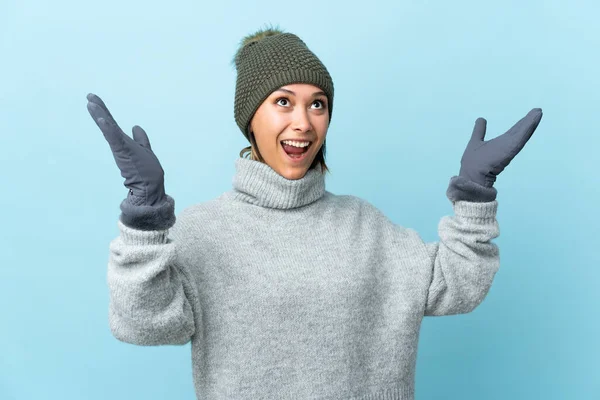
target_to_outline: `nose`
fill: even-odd
[[[295,131],[304,132],[310,131],[312,129],[312,125],[306,111],[299,108],[295,113],[293,123],[293,128]]]

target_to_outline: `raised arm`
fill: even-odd
[[[89,94],[87,107],[90,114],[108,142],[118,167],[125,180],[124,184],[129,190],[127,197],[121,203],[121,213],[118,223],[120,235],[110,243],[110,254],[108,266],[108,283],[110,292],[109,323],[113,335],[121,341],[141,345],[183,344],[189,341],[195,330],[192,305],[196,297],[190,276],[178,262],[177,251],[181,244],[176,235],[181,222],[176,223],[173,198],[164,193],[164,171],[152,149],[146,133],[139,125],[133,128],[133,139],[126,135],[118,125],[102,100],[94,94]]]
[[[169,230],[144,231],[131,228],[118,221],[120,235],[110,243],[110,254],[108,266],[108,283],[110,291],[109,320],[110,329],[115,337],[122,341],[139,345],[181,345],[188,342],[195,331],[194,319],[191,304],[197,296],[190,276],[184,268],[177,263],[177,252],[178,240],[167,234]]]
[[[475,309],[486,297],[495,275],[499,268],[499,249],[491,240],[499,236],[499,227],[496,219],[497,201],[488,202],[474,202],[458,201],[454,203],[455,216],[444,216],[439,223],[438,230],[441,241],[437,242],[426,243],[432,270],[432,278],[429,288],[425,312],[425,316],[436,316],[468,313]]]
[[[438,229],[441,241],[426,244],[431,262],[432,278],[428,293],[425,315],[450,315],[470,312],[482,302],[488,292],[499,266],[499,248],[491,241],[499,235],[499,227],[496,218],[497,204],[496,197],[497,193],[493,185],[497,177],[523,148],[538,126],[542,117],[542,109],[534,108],[505,133],[493,139],[485,141],[487,121],[483,118],[477,119],[470,139],[461,159],[461,168],[458,176],[452,177],[446,195],[452,201],[455,216],[446,216],[441,219]]]

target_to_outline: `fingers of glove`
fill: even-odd
[[[517,143],[516,148],[520,151],[531,137],[537,128],[541,120],[542,116],[542,112],[540,108],[534,108],[527,114],[525,123],[520,134],[517,138]]]
[[[111,125],[108,121],[101,117],[96,120],[96,125],[100,128],[113,153],[122,153],[126,145],[124,140],[124,136],[118,127]]]
[[[535,108],[530,111],[507,131],[506,134],[511,136],[515,135],[520,136],[529,132],[532,126],[534,131],[541,119],[542,113],[540,108]]]
[[[512,148],[509,155],[513,157],[523,148],[538,126],[542,116],[542,112],[540,108],[534,108],[524,117],[520,120],[504,135],[509,146]]]
[[[124,147],[134,141],[131,138],[127,136],[111,117],[96,103],[88,102],[87,108],[90,114],[100,129],[103,133],[113,152],[118,151],[122,151]]]
[[[144,147],[142,143],[133,140],[108,121],[103,118],[99,118],[97,123],[111,146],[114,158],[122,172],[124,178],[135,176],[141,177],[143,181],[152,182],[160,181],[164,173],[158,159],[150,149]],[[148,139],[143,132],[141,140],[140,138],[140,131],[134,130],[134,134],[137,138],[143,142]]]
[[[528,114],[528,115],[531,119],[531,121],[527,129],[527,133],[530,137],[536,129],[540,122],[543,115],[541,108],[533,108]]]
[[[94,120],[99,120],[97,119],[102,118],[113,123],[114,125],[118,126],[110,114],[102,107],[96,103],[92,102],[88,102],[87,105],[88,110],[90,114]]]
[[[505,168],[524,147],[539,124],[542,116],[542,112],[540,108],[534,108],[525,116],[520,120],[508,131],[494,140],[498,142],[496,145],[498,151],[503,150],[505,154],[505,158],[497,167]]]
[[[107,122],[109,126],[113,126],[123,135],[125,135],[121,128],[118,125],[102,101],[96,96],[100,104],[96,102],[92,101],[88,101],[87,107],[90,114],[96,122],[99,118],[103,118]]]
[[[109,116],[114,120],[114,118],[110,112],[105,104],[100,97],[90,92],[87,96],[88,101],[96,104],[102,108],[106,113]]]
[[[146,133],[140,126],[136,125],[132,128],[133,139],[138,143],[149,150],[152,150],[148,137]]]
[[[164,172],[158,160],[150,149],[150,144],[146,134],[141,127],[137,126],[133,128],[134,139],[125,134],[116,122],[100,98],[89,93],[87,107],[90,114],[104,135],[111,148],[115,160],[125,181],[124,184],[134,195],[149,201],[163,193]]]

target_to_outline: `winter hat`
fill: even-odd
[[[327,94],[329,110],[329,122],[332,116],[334,89],[332,79],[326,68],[316,56],[299,37],[291,33],[285,33],[277,28],[261,29],[243,38],[232,62],[237,70],[237,76],[234,105],[234,117],[238,126],[246,138],[250,141],[248,126],[254,114],[263,101],[274,91],[283,86],[294,83],[310,83],[320,88]]]

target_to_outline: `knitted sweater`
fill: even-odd
[[[182,345],[191,341],[194,385],[198,399],[415,399],[415,366],[422,317],[469,313],[485,299],[499,265],[499,250],[491,240],[499,235],[496,200],[488,202],[452,201],[455,216],[444,216],[438,226],[440,242],[425,243],[415,230],[395,224],[368,202],[352,195],[337,195],[325,190],[324,175],[317,169],[309,170],[301,180],[288,180],[263,163],[239,157],[232,189],[209,201],[185,208],[170,229],[143,231],[118,223],[120,235],[110,243],[108,278],[110,292],[109,323],[113,335],[121,341],[139,345]]]

